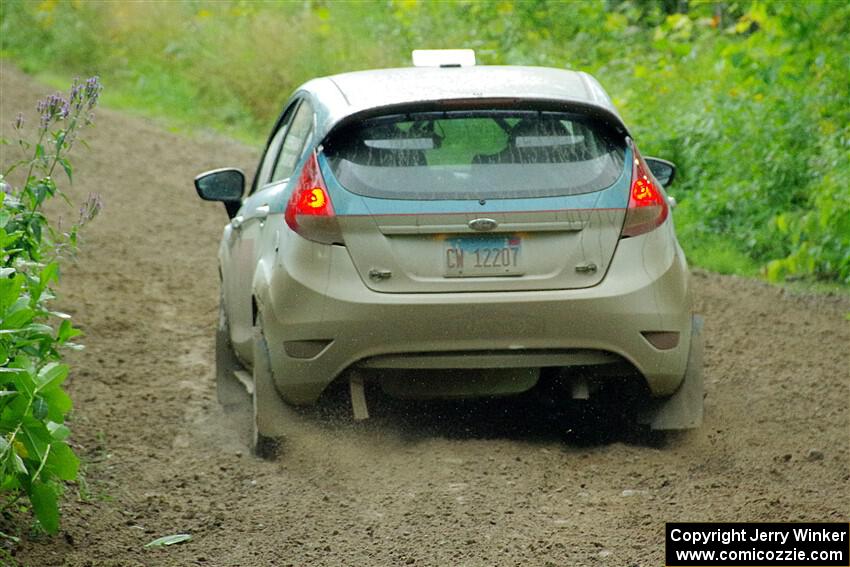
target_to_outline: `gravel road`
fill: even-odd
[[[215,402],[212,362],[218,296],[215,249],[226,218],[220,205],[198,201],[191,183],[196,172],[228,164],[253,171],[259,151],[211,134],[185,137],[151,121],[103,110],[86,136],[92,149],[77,148],[75,199],[99,190],[107,207],[87,231],[78,262],[64,270],[60,304],[85,329],[87,349],[72,356],[73,443],[85,463],[85,485],[69,487],[63,500],[62,532],[54,537],[27,535],[28,515],[0,517],[0,532],[24,532],[19,544],[1,541],[24,566],[388,566],[593,565],[662,566],[664,521],[846,521],[850,515],[850,322],[847,296],[799,295],[757,281],[694,272],[698,309],[706,318],[706,423],[700,430],[660,442],[615,429],[595,440],[578,440],[517,402],[380,406],[377,418],[355,426],[340,413],[306,412],[294,427],[283,458],[273,463],[256,460],[247,450],[247,412],[224,413]],[[36,98],[49,91],[5,63],[0,80],[2,137],[12,137],[10,124],[19,110],[34,109]],[[174,533],[192,533],[192,541],[162,549],[143,548],[153,538]],[[57,206],[57,212],[73,217],[75,211]]]

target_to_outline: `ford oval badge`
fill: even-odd
[[[494,230],[498,225],[497,221],[493,219],[485,218],[479,218],[473,220],[468,223],[468,226],[473,230],[481,232],[485,232]]]

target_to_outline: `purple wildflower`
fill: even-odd
[[[70,114],[70,103],[61,94],[57,93],[45,97],[47,98],[40,100],[37,106],[37,110],[41,116],[41,128],[46,130],[53,121],[65,119]]]
[[[95,75],[86,80],[85,85],[85,97],[89,109],[92,109],[96,104],[103,87],[99,80],[99,76]]]
[[[81,110],[85,102],[83,95],[84,91],[84,85],[81,84],[79,77],[75,77],[70,93],[70,105],[77,111]]]
[[[102,198],[99,193],[90,193],[87,198],[80,207],[79,211],[80,215],[78,224],[81,226],[94,219],[104,206]]]

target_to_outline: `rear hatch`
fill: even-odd
[[[628,200],[627,150],[624,135],[582,113],[488,109],[432,112],[411,112],[369,118],[337,129],[325,139],[319,161],[348,251],[365,284],[373,290],[390,293],[568,289],[594,286],[603,279],[620,236]]]

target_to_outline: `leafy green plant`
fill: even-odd
[[[62,387],[70,369],[62,361],[63,349],[82,347],[72,341],[82,333],[71,324],[69,315],[51,309],[53,286],[58,280],[61,260],[76,249],[80,227],[95,217],[102,205],[98,195],[91,195],[81,207],[77,222],[64,231],[53,225],[44,212],[44,204],[57,195],[67,198],[59,190],[53,176],[60,168],[71,182],[73,172],[68,156],[82,127],[89,125],[102,88],[97,76],[83,82],[75,81],[67,98],[59,93],[48,96],[37,104],[40,120],[34,145],[20,137],[18,144],[31,157],[8,166],[0,178],[0,341],[0,495],[6,498],[4,509],[26,496],[41,527],[51,534],[58,529],[59,517],[57,499],[64,481],[75,480],[80,463],[67,442],[70,431],[65,422],[73,402]],[[5,181],[18,168],[26,170],[21,188],[17,189]],[[24,131],[24,117],[19,114],[14,127],[20,136]]]

